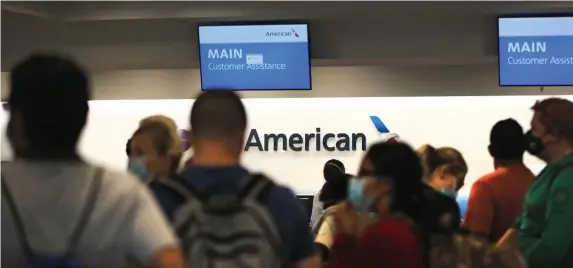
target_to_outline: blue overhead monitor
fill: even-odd
[[[237,90],[311,90],[311,74],[309,49],[308,24],[229,24],[227,25],[200,25],[198,29],[201,77],[202,90],[222,89]]]
[[[504,86],[573,86],[573,16],[562,16],[542,17],[538,16],[502,17],[498,18],[499,76],[499,85]]]

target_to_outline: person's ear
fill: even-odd
[[[490,155],[490,156],[494,157],[494,155],[491,144],[489,145],[488,146],[488,151]]]
[[[443,165],[439,167],[435,170],[435,174],[437,178],[438,176],[441,180],[445,179],[446,173],[447,165]]]

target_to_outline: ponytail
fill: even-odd
[[[425,144],[418,149],[417,152],[420,158],[423,169],[423,178],[426,180],[430,178],[435,170],[441,165],[440,157],[439,157],[438,152],[434,147],[428,144]]]

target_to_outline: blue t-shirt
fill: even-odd
[[[273,218],[282,240],[283,247],[286,251],[289,261],[293,265],[302,260],[312,256],[317,252],[314,244],[314,240],[308,225],[307,213],[302,205],[293,192],[289,189],[280,185],[276,185],[269,190],[266,204],[270,214]],[[240,166],[216,167],[202,167],[194,166],[188,168],[181,173],[179,179],[184,180],[199,190],[202,191],[217,183],[217,188],[234,190],[238,188],[238,182],[249,174],[247,170]],[[171,216],[173,212],[182,202],[181,198],[173,193],[165,190],[152,188],[161,206],[167,215]]]

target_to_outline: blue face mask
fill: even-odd
[[[441,193],[447,196],[451,197],[455,199],[457,198],[457,190],[456,192],[455,188],[444,188],[440,190]]]
[[[146,165],[145,158],[143,157],[130,157],[128,161],[128,170],[137,176],[141,181],[145,183],[151,180],[152,176],[153,175],[148,172]]]
[[[352,178],[349,183],[348,194],[348,200],[357,211],[362,212],[368,212],[373,202],[372,198],[369,197],[364,194],[364,180],[360,179]]]

